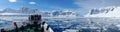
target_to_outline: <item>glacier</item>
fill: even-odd
[[[120,7],[118,7],[112,6],[114,7],[109,7],[97,8],[91,9],[89,13],[83,16],[86,17],[120,17]]]

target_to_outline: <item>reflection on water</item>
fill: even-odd
[[[71,19],[63,20],[65,19],[62,20],[58,20],[60,19],[56,20],[52,19],[53,20],[49,19],[43,19],[47,22],[46,23],[50,25],[50,26],[54,31],[55,32],[70,32],[68,31],[73,32],[120,32],[120,19],[118,18],[79,18],[75,19]],[[4,26],[10,25],[10,24],[14,22],[10,21],[5,21],[1,20],[0,24],[0,28]]]

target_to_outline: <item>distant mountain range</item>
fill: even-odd
[[[78,14],[76,12],[67,10],[63,11],[49,11],[51,12],[45,11],[41,11],[37,9],[34,8],[22,7],[20,9],[14,10],[16,9],[7,8],[2,11],[0,11],[0,15],[27,15],[36,14],[40,14],[45,17],[49,17],[58,16],[67,16],[65,17],[70,16],[78,16]]]
[[[33,8],[21,7],[21,8],[17,10],[9,8],[7,8],[2,11],[0,11],[2,13],[33,13],[37,11],[37,9]]]

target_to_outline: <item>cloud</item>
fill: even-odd
[[[29,4],[36,4],[36,2],[29,2]]]
[[[9,0],[9,2],[16,2],[16,0]]]

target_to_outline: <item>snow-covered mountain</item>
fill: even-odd
[[[3,9],[3,11],[0,12],[2,13],[10,13],[19,12],[15,10],[10,8],[6,8],[7,9]]]
[[[0,15],[27,15],[36,14],[40,14],[44,17],[64,17],[62,16],[69,17],[76,17],[78,14],[76,12],[68,10],[64,10],[56,11],[42,11],[34,8],[22,7],[21,8],[14,10],[16,9],[7,8],[2,11],[0,11]]]
[[[38,11],[38,9],[25,7],[21,7],[20,9],[15,9],[7,8],[2,10],[4,11],[0,11],[2,13],[34,13]]]
[[[22,13],[35,13],[39,10],[35,8],[34,8],[22,7],[18,10],[18,11]]]
[[[84,16],[87,17],[120,17],[120,7],[105,7],[103,8],[97,8],[91,9],[89,13],[86,15]]]
[[[1,12],[0,10],[0,15],[29,15],[33,14],[38,13],[38,9],[25,7],[22,7],[18,9],[13,9],[9,8],[3,9]]]
[[[66,10],[62,11],[42,11],[39,13],[43,16],[48,17],[64,17],[62,16],[66,17],[70,16],[71,17],[77,16],[78,14],[72,11],[69,11]]]
[[[66,10],[64,11],[55,11],[51,14],[54,16],[61,17],[77,17],[78,14],[77,13],[73,11]]]

